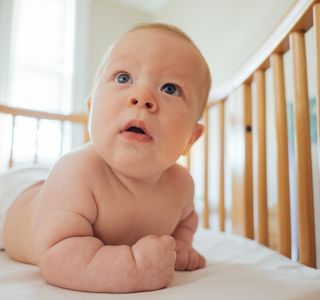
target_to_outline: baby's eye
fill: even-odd
[[[181,96],[181,88],[175,84],[171,83],[167,83],[165,84],[161,87],[161,91],[163,91],[168,94],[175,96]]]
[[[129,82],[130,80],[131,79],[129,74],[127,73],[120,73],[116,75],[115,81],[118,83],[123,84]]]

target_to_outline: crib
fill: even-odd
[[[316,87],[314,91],[317,105],[317,155],[320,162],[320,1],[310,0],[297,1],[274,33],[251,59],[225,83],[214,88],[203,117],[205,128],[203,153],[204,165],[204,196],[200,227],[195,237],[194,244],[207,258],[207,268],[193,272],[176,272],[173,282],[168,288],[158,291],[126,295],[96,294],[84,293],[60,289],[46,284],[35,266],[21,264],[10,260],[4,251],[0,252],[0,299],[82,299],[86,298],[121,299],[193,299],[197,298],[212,299],[320,299],[320,274],[317,268],[316,225],[318,213],[314,193],[312,182],[312,161],[309,116],[309,99],[305,34],[312,29],[314,34],[316,65]],[[83,143],[88,141],[87,114],[60,114],[23,109],[0,105],[0,115],[11,115],[11,129],[10,148],[6,167],[11,168],[16,164],[14,159],[15,121],[18,116],[36,119],[38,131],[42,120],[55,120],[61,123],[61,138],[64,134],[64,124],[68,122],[81,124],[83,131]],[[276,212],[272,217],[277,226],[270,228],[270,210],[268,206],[267,153],[267,123],[268,89],[272,90],[274,107],[275,139],[272,146],[276,149],[275,154],[277,191]],[[292,201],[288,146],[288,130],[284,57],[290,50],[292,54],[293,119],[296,174],[296,196],[297,220],[292,212]],[[219,163],[216,167],[219,172],[218,184],[219,196],[217,207],[218,228],[212,228],[212,202],[209,198],[209,188],[212,183],[208,167],[211,159],[211,141],[210,122],[214,122],[219,142],[214,144]],[[292,222],[297,224],[297,254],[293,260]],[[230,213],[226,206],[227,191],[232,202]],[[232,232],[226,232],[226,223],[230,214]],[[187,158],[187,168],[192,162],[192,151]],[[271,76],[271,86],[267,87],[267,76]],[[36,149],[32,163],[38,163]],[[270,243],[270,237],[277,239],[275,244]]]
[[[314,25],[314,37],[316,45],[317,81],[316,99],[319,103],[320,91],[320,5],[313,1],[300,1],[266,44],[230,81],[214,90],[213,94],[214,100],[209,103],[204,122],[209,123],[208,113],[212,110],[218,110],[220,114],[220,153],[222,153],[220,163],[220,179],[221,189],[219,208],[220,230],[224,231],[224,184],[225,126],[229,126],[236,141],[243,141],[234,144],[242,152],[237,158],[241,160],[239,169],[231,172],[233,180],[232,192],[237,196],[236,203],[241,211],[234,221],[234,226],[237,231],[250,239],[254,239],[253,212],[253,170],[257,177],[255,182],[257,193],[258,227],[257,238],[260,243],[268,246],[268,225],[266,163],[266,73],[269,69],[272,74],[275,111],[276,135],[275,146],[277,150],[276,157],[277,163],[279,243],[279,252],[289,257],[291,252],[290,204],[287,125],[286,102],[286,92],[284,68],[284,55],[288,50],[292,50],[294,101],[294,132],[296,156],[299,246],[299,262],[312,267],[316,267],[316,255],[312,177],[309,114],[309,103],[305,33]],[[208,192],[205,192],[205,227],[209,226]],[[207,140],[205,153],[206,165],[208,165],[209,156]],[[317,118],[318,138],[320,129],[318,102]],[[206,185],[204,189],[208,190],[208,171],[206,168]],[[234,108],[226,112],[226,106],[230,107],[232,102]],[[209,139],[208,132],[205,140]],[[225,119],[228,112],[229,118]],[[251,159],[254,155],[256,160]]]

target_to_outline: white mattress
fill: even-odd
[[[253,241],[229,234],[215,233],[200,229],[195,238],[195,246],[207,257],[207,265],[205,269],[192,272],[176,272],[172,283],[168,288],[158,291],[130,294],[99,294],[78,292],[59,288],[47,284],[41,277],[37,267],[12,261],[5,252],[0,252],[0,299],[8,299],[12,300],[21,299],[66,299],[70,300],[77,299],[102,299],[106,300],[113,299],[119,300],[138,299],[180,299],[184,300],[193,299],[205,300],[210,299],[222,300],[227,299],[265,300],[299,299],[303,300],[320,299],[320,270],[316,270],[300,265]]]

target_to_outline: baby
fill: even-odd
[[[175,163],[179,156],[187,153],[192,145],[201,135],[204,129],[198,122],[206,104],[211,81],[207,63],[192,41],[180,30],[172,26],[156,23],[139,25],[122,36],[107,53],[97,74],[91,97],[88,101],[90,143],[63,156],[56,162],[45,181],[39,181],[23,191],[16,199],[7,212],[4,227],[4,243],[6,251],[15,260],[36,265],[47,282],[60,287],[82,291],[119,293],[154,290],[165,287],[170,283],[175,270],[196,270],[205,266],[205,259],[191,245],[198,221],[193,205],[194,183],[186,169]]]

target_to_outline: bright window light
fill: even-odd
[[[7,103],[12,106],[51,112],[69,113],[72,109],[72,95],[75,13],[75,0],[14,0],[12,20],[11,45],[9,68],[8,94]],[[59,155],[61,150],[65,152],[71,149],[66,149],[66,145],[70,146],[70,142],[61,144],[61,122],[40,121],[38,134],[35,120],[16,121],[14,156],[18,162],[29,163],[34,162],[35,144],[37,139],[37,162],[50,161],[50,156],[53,160]],[[68,141],[71,141],[71,130],[64,130]]]
[[[13,19],[12,50],[9,87],[9,104],[16,106],[34,109],[51,111],[68,112],[71,110],[72,86],[73,48],[74,26],[74,19],[75,3],[71,0],[14,0],[14,6]]]

